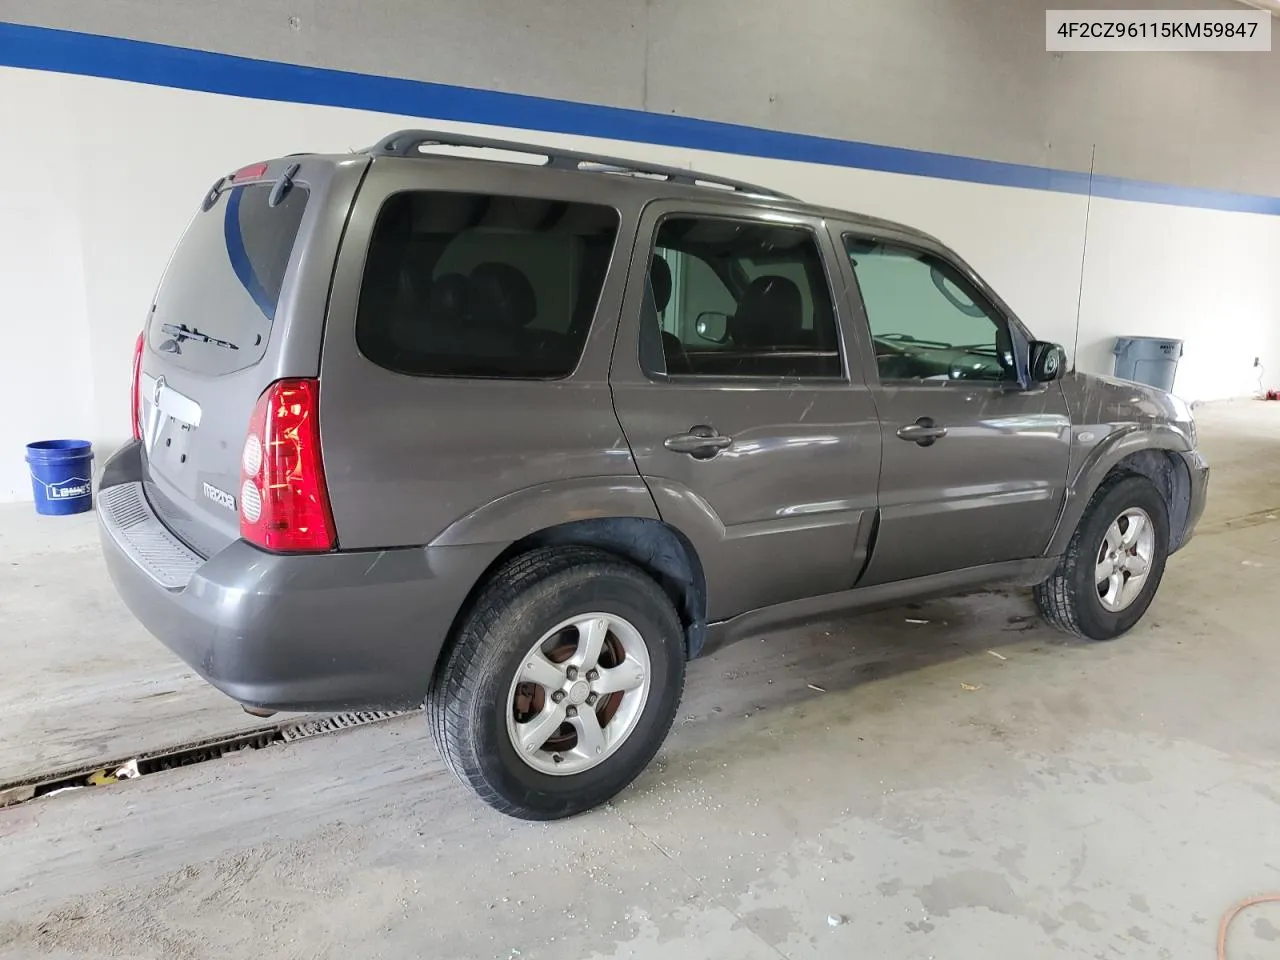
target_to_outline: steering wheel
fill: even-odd
[[[951,380],[983,380],[1004,379],[1005,371],[998,356],[990,356],[985,351],[971,350],[958,354],[950,363],[948,375]],[[957,350],[966,351],[962,347]]]

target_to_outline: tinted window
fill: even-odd
[[[375,224],[361,290],[356,331],[359,348],[373,363],[412,375],[496,378],[557,378],[567,376],[578,363],[593,317],[617,235],[618,215],[611,208],[552,200],[438,192],[405,192],[387,199]]]
[[[294,185],[275,208],[268,205],[272,184],[237,187],[223,192],[209,209],[196,214],[175,251],[158,290],[148,336],[151,347],[162,351],[173,365],[215,375],[228,373],[256,363],[263,356],[308,196],[305,186]],[[185,336],[179,331],[184,324],[188,331],[207,335],[212,341]]]
[[[845,238],[872,334],[881,378],[899,380],[1002,380],[1016,378],[1007,323],[958,270],[941,259],[924,252],[849,236]]]
[[[720,218],[677,217],[663,221],[655,239],[655,252],[650,269],[642,357],[648,371],[680,375],[772,377],[837,377],[842,373],[832,298],[814,234],[803,228]],[[653,341],[653,330],[659,331],[660,344]]]

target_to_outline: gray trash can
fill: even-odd
[[[1119,378],[1151,385],[1167,392],[1172,390],[1178,363],[1183,351],[1183,342],[1179,340],[1149,337],[1119,337],[1113,349],[1115,357],[1114,374]]]

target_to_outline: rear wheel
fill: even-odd
[[[647,766],[671,727],[682,691],[685,667],[682,629],[672,603],[658,584],[637,568],[597,548],[567,547],[539,549],[516,559],[495,574],[462,624],[454,645],[435,677],[427,706],[434,737],[450,768],[488,804],[507,814],[525,819],[555,819],[590,809],[615,795]]]
[[[1034,589],[1037,604],[1045,620],[1060,629],[1091,640],[1108,640],[1127,632],[1141,619],[1154,597],[1165,568],[1169,541],[1168,508],[1161,494],[1148,478],[1136,475],[1118,475],[1106,481],[1094,495],[1054,575]]]

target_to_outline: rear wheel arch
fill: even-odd
[[[437,658],[434,670],[438,670],[453,646],[459,626],[465,623],[481,593],[496,574],[518,556],[546,547],[595,547],[627,561],[652,578],[670,598],[679,616],[684,633],[686,657],[692,659],[701,651],[706,633],[706,581],[701,562],[694,547],[686,537],[675,528],[659,520],[635,517],[613,517],[564,522],[535,531],[513,542],[494,559],[479,577],[455,616],[446,641]]]
[[[637,565],[595,546],[551,545],[517,554],[486,580],[433,677],[425,706],[433,736],[448,767],[487,803],[505,814],[529,820],[557,819],[587,810],[611,798],[644,770],[661,745],[677,713],[685,678],[682,629],[677,611],[659,583]]]

